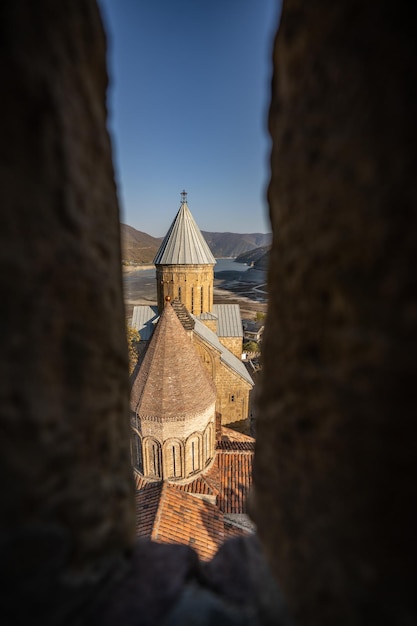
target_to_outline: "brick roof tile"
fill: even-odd
[[[216,395],[213,383],[208,373],[182,325],[168,301],[160,317],[141,365],[138,370],[132,386],[131,395],[131,409],[143,418],[160,419],[171,419],[179,417],[193,416],[205,410],[215,402]],[[194,393],[197,388],[199,393]]]
[[[214,505],[181,490],[176,486],[166,482],[163,485],[160,496],[158,511],[150,539],[160,543],[178,543],[190,545],[196,550],[202,560],[210,560],[224,540],[224,520],[222,512]]]

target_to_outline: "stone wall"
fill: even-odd
[[[417,412],[415,375],[417,306],[416,259],[417,212],[416,157],[417,64],[416,9],[413,3],[364,2],[343,0],[336,2],[286,0],[275,47],[269,126],[273,144],[269,198],[273,237],[269,275],[269,309],[263,344],[263,380],[258,410],[255,472],[256,498],[253,511],[259,532],[284,593],[299,624],[410,624],[416,619],[412,580],[416,561],[416,463],[414,427]]]
[[[69,579],[94,586],[122,559],[135,542],[135,514],[133,502],[133,483],[127,463],[129,437],[127,359],[121,270],[119,217],[109,138],[106,129],[106,90],[105,39],[97,5],[91,0],[63,2],[18,0],[1,4],[2,39],[1,60],[3,92],[0,121],[2,141],[1,176],[2,204],[0,231],[0,321],[0,381],[1,415],[0,464],[2,507],[0,534],[2,597],[11,603],[18,586],[26,599],[11,607],[16,624],[22,610],[32,611],[31,618],[36,622],[36,612],[63,584],[62,571]],[[67,610],[64,597],[55,617]],[[33,597],[24,591],[38,585]],[[10,623],[3,613],[0,622]]]
[[[222,424],[225,425],[245,420],[247,419],[249,410],[249,396],[252,388],[249,384],[224,364],[220,362],[219,367],[216,373],[216,386],[217,392],[216,409],[221,415]]]
[[[198,336],[194,335],[193,340],[193,344],[210,374],[213,378],[216,388],[216,410],[221,416],[221,422],[226,425],[247,419],[249,413],[251,386],[231,369],[221,361],[219,353]]]
[[[264,550],[298,625],[408,625],[416,622],[415,583],[416,544],[415,361],[417,337],[416,234],[416,9],[413,3],[286,0],[275,48],[270,119],[272,150],[269,198],[274,235],[269,276],[270,307],[265,331],[263,383],[259,402],[252,509]],[[0,309],[1,469],[2,516],[0,531],[1,622],[5,624],[86,625],[194,623],[198,620],[247,624],[290,624],[257,540],[228,542],[204,569],[190,548],[139,543],[134,549],[134,502],[128,451],[128,370],[122,298],[118,215],[104,105],[106,81],[104,36],[94,0],[5,0],[0,8],[2,29],[1,170],[2,202],[0,244],[2,305]]]
[[[211,420],[203,424],[204,429],[191,431],[186,435],[177,429],[173,429],[171,435],[162,437],[159,432],[150,434],[148,429],[139,429],[133,428],[133,434],[132,463],[136,470],[145,477],[150,479],[175,480],[194,479],[197,473],[205,469],[210,460],[214,458],[215,434],[214,406]]]
[[[179,299],[191,313],[198,315],[204,312],[211,312],[213,305],[213,289],[214,273],[213,266],[209,265],[185,265],[181,266],[161,265],[157,265],[156,270],[157,292],[158,310],[162,312],[166,296]]]
[[[240,360],[241,360],[243,348],[242,346],[243,342],[242,341],[242,337],[219,337],[219,341],[233,354]]]

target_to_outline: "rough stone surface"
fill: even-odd
[[[417,412],[415,375],[417,301],[416,262],[416,9],[412,2],[338,2],[286,0],[275,50],[270,127],[273,144],[269,196],[274,237],[269,278],[270,307],[264,338],[264,374],[258,408],[255,492],[251,507],[266,554],[299,626],[393,624],[405,626],[416,622],[414,577],[416,558],[416,466],[414,423]],[[2,209],[0,228],[0,333],[1,471],[2,517],[0,529],[0,620],[2,624],[188,624],[288,624],[278,593],[255,543],[227,543],[205,569],[190,548],[140,543],[134,550],[134,499],[128,451],[128,370],[122,298],[118,215],[105,112],[105,40],[94,0],[6,0],[0,7],[2,94],[0,104]]]
[[[264,366],[262,390],[258,411],[254,482],[256,486],[253,514],[274,570],[299,624],[409,624],[417,620],[412,583],[416,561],[416,463],[414,425],[417,412],[415,374],[417,305],[416,242],[417,65],[416,10],[412,3],[369,2],[342,0],[338,2],[286,0],[275,46],[270,123],[272,147],[269,201],[274,237],[269,274],[269,310],[264,339]]]
[[[205,566],[204,572],[207,586],[218,595],[226,605],[238,607],[241,614],[246,619],[248,624],[257,624],[267,626],[274,624],[284,626],[291,623],[284,601],[263,554],[259,540],[255,534],[248,538],[241,538],[228,541],[220,549],[212,561]]]
[[[99,580],[134,541],[133,483],[128,465],[128,396],[127,359],[120,259],[119,218],[106,118],[105,95],[107,80],[105,61],[105,39],[96,2],[89,0],[70,0],[64,2],[15,0],[1,4],[1,67],[3,91],[0,120],[2,210],[0,220],[0,333],[0,392],[1,414],[0,459],[2,511],[0,546],[13,545],[18,558],[21,589],[29,580],[57,585],[63,571],[72,584]],[[44,562],[40,546],[49,544],[60,546],[56,553],[45,550]],[[33,607],[28,600],[25,609],[30,613]],[[41,599],[50,602],[50,594],[44,594]],[[4,569],[11,561],[2,559]],[[39,606],[43,600],[31,597]]]
[[[95,626],[133,625],[150,626],[162,624],[166,617],[180,597],[188,581],[197,580],[200,576],[200,566],[197,555],[192,549],[186,546],[170,545],[162,545],[145,541],[139,541],[130,563],[130,569],[118,584],[114,585],[111,591],[102,597],[92,609],[90,625]]]

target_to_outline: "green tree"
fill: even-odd
[[[259,347],[257,343],[253,341],[248,341],[243,344],[243,350],[246,352],[250,352],[255,353],[259,352]]]
[[[139,347],[140,335],[137,329],[133,328],[128,325],[126,330],[127,330],[128,353],[129,361],[129,374],[132,373],[137,363],[139,356]]]
[[[260,321],[264,321],[265,317],[265,313],[257,311],[255,317],[255,321],[260,322]]]

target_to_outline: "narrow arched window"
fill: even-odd
[[[155,478],[161,478],[161,458],[160,447],[155,440],[147,440],[145,444],[145,458],[146,460],[145,475]]]
[[[213,443],[212,439],[213,433],[213,424],[209,423],[204,433],[203,443],[204,457],[204,464],[207,465],[212,458],[213,454]]]
[[[139,437],[136,433],[133,433],[131,440],[131,458],[132,466],[143,474],[142,450],[142,446],[141,441]]]
[[[151,447],[151,456],[152,472],[154,476],[160,476],[159,455],[158,447],[157,444],[153,443]]]
[[[193,435],[187,440],[186,447],[187,464],[186,475],[188,476],[202,469],[202,463],[201,459],[202,451],[202,436]]]
[[[181,303],[181,288],[179,285],[178,290],[178,298]]]
[[[177,470],[176,453],[175,446],[172,446],[172,458],[173,476],[176,477],[177,475]]]
[[[164,477],[168,477],[170,479],[178,479],[183,477],[183,451],[181,443],[176,440],[172,440],[165,442],[164,447],[163,457]]]

